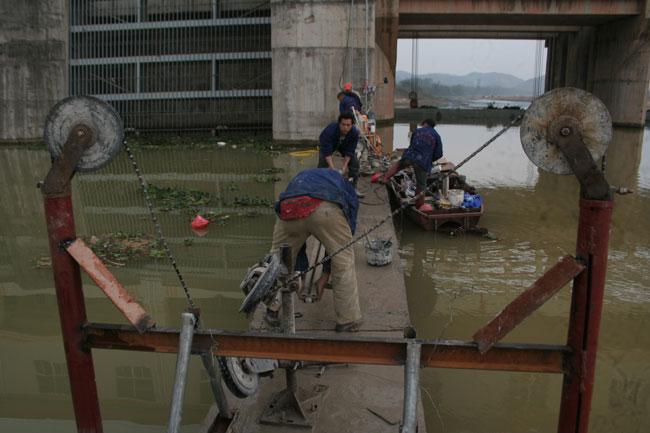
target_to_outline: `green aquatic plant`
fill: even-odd
[[[205,207],[210,205],[212,199],[210,193],[196,190],[186,190],[174,187],[160,187],[150,184],[147,188],[147,192],[154,202],[157,209],[163,212],[167,212],[175,210],[188,211],[191,213],[197,212],[200,208]]]
[[[83,237],[82,238],[89,246],[95,254],[107,264],[115,266],[125,266],[129,261],[140,259],[157,259],[164,258],[166,255],[162,242],[150,235],[141,233],[129,233],[119,231],[115,232]]]

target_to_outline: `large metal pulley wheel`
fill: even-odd
[[[256,393],[259,386],[259,374],[249,371],[245,363],[245,358],[229,357],[220,357],[218,360],[224,382],[230,391],[238,398],[245,398]]]
[[[83,126],[92,132],[92,141],[86,148],[76,167],[77,171],[91,171],[96,170],[107,164],[120,152],[124,137],[124,130],[121,118],[109,104],[99,99],[88,96],[71,96],[57,103],[50,112],[46,120],[44,131],[44,140],[47,145],[53,160],[58,159],[71,131],[78,126]]]
[[[276,282],[282,268],[279,257],[274,254],[268,254],[263,260],[249,269],[246,276],[241,283],[240,287],[246,296],[240,307],[239,311],[248,314],[252,313],[260,302],[267,301],[275,295],[275,289]]]
[[[218,360],[224,382],[230,391],[238,398],[245,398],[255,394],[259,387],[259,378],[264,375],[268,375],[274,371],[278,366],[278,361],[271,359],[237,358],[239,357],[219,357]]]
[[[532,105],[526,110],[520,129],[520,137],[523,149],[529,158],[536,166],[553,173],[567,175],[573,172],[563,153],[554,143],[554,137],[559,133],[566,135],[578,133],[582,141],[589,151],[594,161],[598,162],[605,153],[612,136],[612,123],[610,115],[604,104],[595,96],[585,91],[574,88],[559,88],[546,93],[533,101]]]

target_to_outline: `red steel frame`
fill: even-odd
[[[594,200],[581,199],[577,241],[577,259],[586,267],[574,280],[567,346],[513,345],[495,344],[490,351],[481,354],[478,343],[445,341],[422,342],[422,365],[431,367],[489,369],[564,373],[564,378],[558,428],[559,433],[587,433],[588,427],[607,262],[609,232],[613,205],[612,199]],[[69,185],[53,194],[45,192],[44,203],[53,270],[72,396],[78,431],[86,433],[103,432],[91,352],[90,347],[175,352],[179,330],[150,330],[142,334],[133,328],[110,325],[92,325],[87,323],[79,266],[74,258],[63,248],[76,237]],[[396,365],[404,365],[407,339],[371,341],[357,338],[336,337],[327,339],[306,334],[295,336],[263,336],[240,333],[215,332],[213,336],[202,336],[199,331],[195,351],[209,350],[216,354],[258,357],[276,356],[280,359],[309,359]],[[221,343],[215,350],[212,339],[217,339]],[[491,345],[504,335],[500,335],[491,340]],[[543,292],[558,289],[548,286]],[[200,344],[209,337],[210,343]]]
[[[63,243],[76,238],[71,196],[69,192],[51,198],[45,195],[44,204],[53,272],[61,325],[72,398],[78,432],[89,433],[102,433],[102,425],[92,355],[90,349],[85,346],[85,336],[81,328],[87,321],[79,265],[63,247]]]

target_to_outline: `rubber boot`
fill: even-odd
[[[388,183],[388,182],[400,169],[400,161],[396,162],[388,169],[383,178],[383,183]]]

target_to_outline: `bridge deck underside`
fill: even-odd
[[[639,0],[605,1],[607,0],[590,1],[552,2],[551,6],[546,2],[526,1],[487,0],[479,2],[473,1],[445,1],[401,0],[399,6],[399,38],[480,38],[484,37],[497,38],[537,39],[555,35],[559,33],[577,31],[580,27],[594,26],[645,13],[644,2]]]

